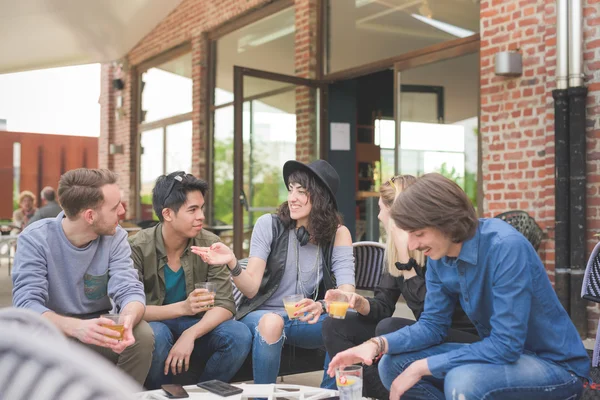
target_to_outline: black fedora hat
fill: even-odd
[[[339,186],[339,176],[335,169],[326,161],[319,159],[308,164],[304,164],[295,160],[290,160],[285,163],[283,167],[283,173],[284,181],[287,188],[289,185],[289,178],[290,174],[296,171],[303,171],[315,177],[329,192],[332,198],[334,205],[337,211],[337,202],[335,196]]]

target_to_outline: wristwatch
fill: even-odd
[[[327,309],[325,300],[318,300],[318,303],[320,303],[322,307],[322,314],[323,314],[327,313]]]

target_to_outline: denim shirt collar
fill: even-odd
[[[461,248],[460,252],[457,258],[448,257],[444,257],[444,263],[452,266],[456,266],[459,259],[460,260],[471,265],[477,265],[478,259],[478,253],[479,243],[480,237],[479,226],[478,226],[473,237],[463,242]]]

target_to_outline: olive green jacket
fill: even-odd
[[[164,268],[167,263],[167,256],[162,235],[162,224],[160,223],[154,227],[142,230],[135,235],[129,238],[131,249],[131,257],[144,287],[147,305],[162,306],[166,295]],[[236,311],[232,293],[232,287],[229,270],[226,265],[214,266],[209,266],[198,256],[190,251],[190,246],[207,247],[220,240],[218,236],[203,229],[198,235],[190,240],[180,259],[184,272],[187,296],[193,291],[197,282],[215,282],[217,287],[214,305],[229,310],[234,316]]]

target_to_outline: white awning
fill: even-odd
[[[63,66],[107,62],[119,59],[125,55],[172,11],[180,4],[182,0],[0,0],[0,74]]]

